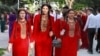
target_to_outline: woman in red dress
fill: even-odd
[[[63,35],[62,36],[62,41],[61,52],[61,56],[77,56],[78,44],[78,42],[81,36],[80,35],[80,27],[78,21],[73,17],[75,17],[75,13],[73,9],[69,9],[65,14],[66,14],[64,17],[65,20],[62,20],[61,23],[61,27],[60,25],[61,29],[65,30]]]
[[[85,12],[82,12],[82,17],[81,17],[83,22],[82,31],[80,32],[82,32],[81,36],[82,42],[81,48],[86,48],[87,50],[89,45],[88,36],[88,32],[86,30],[84,33],[83,29],[85,25],[87,20],[87,16]]]
[[[30,27],[29,23],[25,20],[25,17],[26,13],[24,9],[20,9],[18,12],[18,17],[17,21],[14,22],[13,30],[11,36],[9,40],[8,51],[10,51],[11,50],[11,46],[12,48],[12,56],[28,56],[29,40],[30,35],[29,37],[30,31]]]
[[[50,6],[47,4],[43,4],[41,8],[41,14],[36,15],[34,19],[34,27],[32,36],[31,41],[31,42],[35,41],[35,56],[51,56],[52,54],[52,39],[53,33],[54,27],[53,29],[54,22],[54,18],[51,16],[50,15],[49,11],[50,13]]]

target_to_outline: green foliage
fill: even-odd
[[[3,52],[7,49],[4,49],[0,48],[0,56],[1,56],[5,53]]]
[[[3,4],[5,4],[9,6],[13,5],[17,3],[17,0],[9,0],[11,1],[7,0],[0,0],[2,3]]]
[[[74,3],[73,8],[73,9],[77,10],[81,10],[85,7],[87,6],[84,4],[78,3]]]
[[[15,11],[16,8],[13,8],[16,6],[10,6],[2,4],[0,6],[0,13],[4,13],[4,11],[10,12],[11,11]]]
[[[9,12],[10,10],[10,8],[6,5],[0,5],[0,13],[3,13],[5,11]]]
[[[65,0],[50,0],[50,2],[58,2],[59,4],[59,8],[62,8],[64,6],[61,6],[65,4]]]
[[[90,7],[100,7],[100,0],[75,0],[75,2],[84,4]]]

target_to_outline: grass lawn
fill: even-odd
[[[0,48],[0,56],[1,56],[5,53],[3,52],[7,49]]]

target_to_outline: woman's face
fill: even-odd
[[[48,14],[49,8],[46,6],[45,5],[42,9],[42,11],[44,15]]]
[[[25,19],[26,14],[25,11],[21,11],[19,12],[19,16],[21,19]]]
[[[75,12],[73,11],[69,11],[68,16],[68,18],[72,18],[71,19],[75,17]]]

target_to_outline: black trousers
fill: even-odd
[[[93,46],[93,40],[95,33],[95,28],[88,28],[88,34],[89,46],[88,51],[92,51],[90,52],[94,51],[92,50]]]
[[[96,51],[97,50],[99,49],[100,51],[100,27],[98,30],[97,41]]]

